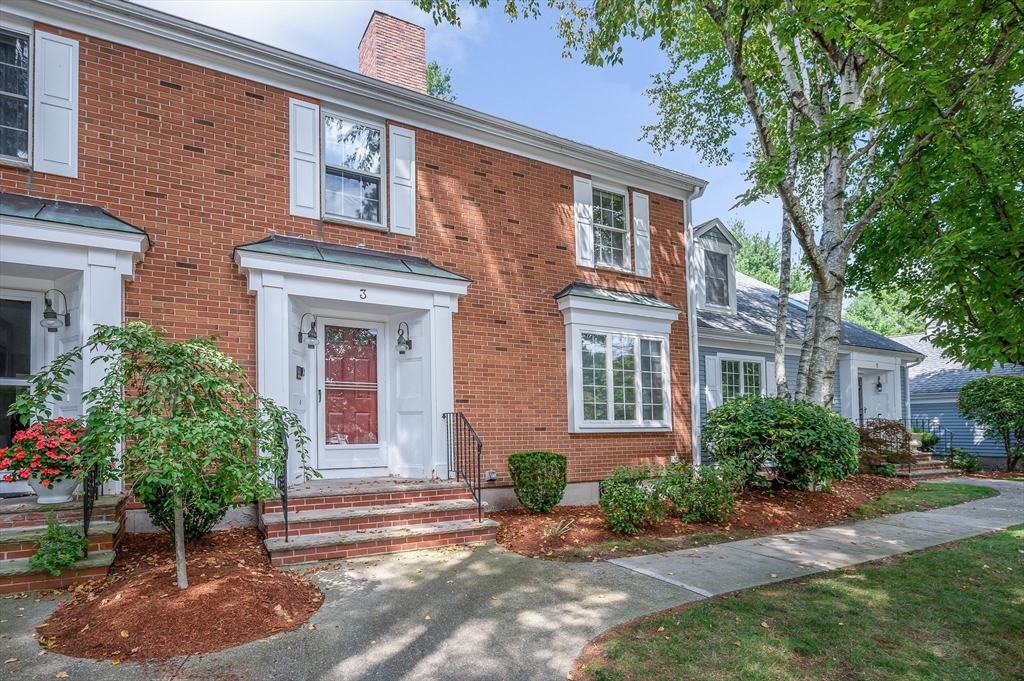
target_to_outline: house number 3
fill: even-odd
[[[365,299],[367,298],[367,294],[366,289],[360,289],[360,299]]]

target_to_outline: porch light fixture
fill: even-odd
[[[407,322],[400,322],[398,326],[398,340],[395,347],[399,354],[405,354],[407,351],[412,349],[412,345],[411,336]]]
[[[71,326],[70,314],[66,297],[60,290],[54,289],[44,292],[44,299],[45,305],[43,313],[43,318],[39,323],[49,332],[56,333],[58,329],[64,326]],[[60,294],[63,301],[64,314],[60,315],[54,310],[50,293]]]
[[[881,381],[881,377],[879,375],[877,378],[876,386],[875,384],[875,389],[877,393],[882,393],[883,391],[883,385]]]
[[[320,343],[316,329],[316,316],[309,313],[304,313],[300,319],[298,338],[299,343],[305,342],[308,349],[314,349]],[[308,330],[304,333],[302,330],[302,324],[306,316],[313,317]]]

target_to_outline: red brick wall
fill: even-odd
[[[288,183],[288,92],[75,33],[53,30],[80,40],[79,179],[65,178],[0,167],[0,187],[7,191],[97,204],[146,231],[154,241],[126,289],[126,317],[160,324],[176,339],[216,333],[220,345],[253,372],[255,363],[255,301],[230,257],[233,247],[274,233],[419,255],[474,280],[454,319],[455,408],[465,412],[485,442],[485,466],[499,470],[499,485],[509,484],[504,462],[510,452],[545,448],[569,455],[571,481],[600,479],[611,467],[644,458],[690,453],[690,408],[682,201],[651,194],[652,279],[575,267],[572,171],[417,129],[418,236],[413,238],[289,216]],[[654,293],[684,310],[673,327],[671,343],[674,433],[568,434],[564,323],[552,294],[576,279]]]

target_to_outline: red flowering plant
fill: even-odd
[[[78,442],[85,434],[85,427],[74,418],[58,417],[37,421],[28,428],[13,434],[11,446],[0,450],[0,470],[7,471],[0,477],[5,483],[34,478],[47,488],[52,489],[53,484],[69,477],[77,478],[81,471],[81,448]]]

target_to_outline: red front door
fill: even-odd
[[[378,354],[378,328],[364,323],[359,326],[325,323],[323,327],[324,342],[322,346],[322,424],[317,468],[326,469],[381,466],[386,465],[382,452],[379,429],[380,385]]]

